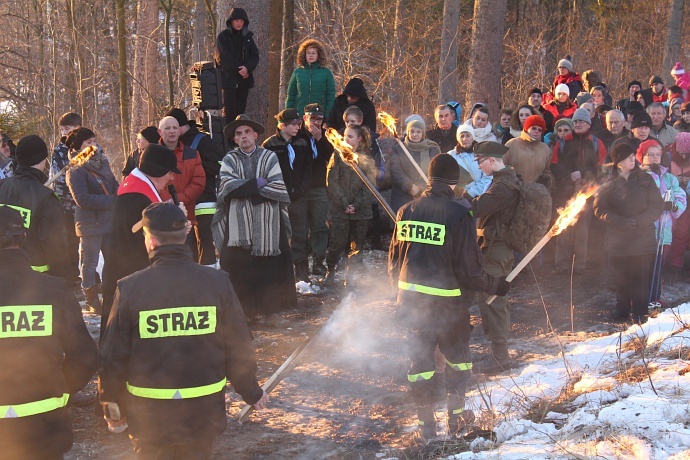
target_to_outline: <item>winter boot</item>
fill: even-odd
[[[427,406],[417,406],[418,420],[418,425],[420,429],[420,435],[424,442],[428,442],[436,436],[436,422],[432,404]]]
[[[326,269],[324,265],[324,258],[322,257],[314,256],[313,263],[312,273],[314,276],[321,277],[325,276],[327,273]]]
[[[336,266],[334,265],[328,264],[327,273],[323,284],[326,286],[333,286],[335,283],[335,272]]]
[[[448,395],[447,404],[447,414],[448,418],[447,423],[447,430],[449,435],[453,437],[462,437],[468,432],[475,420],[475,416],[472,410],[464,410],[464,390],[461,395]]]
[[[432,395],[434,403],[440,403],[446,400],[446,391],[445,372],[439,372],[437,370],[431,380],[433,385],[433,391]]]
[[[309,283],[310,281],[309,276],[309,272],[308,261],[306,259],[298,263],[294,264],[295,279],[297,282],[302,281]]]
[[[99,297],[98,290],[98,286],[94,285],[84,290],[86,298],[86,302],[91,311],[98,314],[102,314],[102,305]]]
[[[501,341],[492,341],[492,352],[491,356],[479,365],[479,371],[484,374],[493,375],[509,370],[511,366],[510,356],[507,347],[507,342],[501,340]]]

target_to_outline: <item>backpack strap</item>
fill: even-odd
[[[193,140],[193,141],[189,147],[193,150],[197,150],[199,144],[201,140],[205,134],[203,133],[199,133],[197,134],[196,134]]]

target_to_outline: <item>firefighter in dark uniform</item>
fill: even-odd
[[[265,408],[268,397],[256,381],[256,355],[243,311],[235,294],[227,273],[197,264],[185,239],[190,227],[182,210],[171,203],[153,203],[143,211],[141,224],[135,224],[132,231],[140,231],[137,227],[143,225],[146,248],[151,262],[150,266],[118,281],[113,307],[107,324],[101,350],[102,369],[99,380],[100,400],[111,431],[119,431],[127,424],[138,459],[205,459],[211,455],[213,441],[226,427],[225,395],[226,377],[246,402],[258,409]]]
[[[433,405],[434,388],[432,379],[435,373],[434,351],[437,345],[446,358],[447,368],[445,373],[449,434],[459,434],[474,418],[472,411],[464,411],[465,391],[472,367],[469,350],[470,326],[469,307],[472,299],[463,299],[466,288],[505,296],[511,284],[504,279],[492,277],[483,271],[483,256],[477,244],[474,222],[467,207],[453,200],[455,187],[460,173],[458,163],[449,154],[440,154],[433,158],[429,166],[427,188],[419,198],[405,205],[399,210],[389,252],[389,274],[398,287],[398,313],[401,324],[409,329],[411,361],[408,377],[418,414],[418,422],[422,429],[422,437],[427,440],[436,435]]]
[[[28,253],[21,248],[26,232],[22,215],[11,207],[1,206],[0,212],[0,329],[0,458],[7,460],[37,460],[62,459],[65,452],[69,451],[73,443],[71,423],[66,407],[70,394],[77,393],[90,379],[98,366],[98,355],[95,343],[85,327],[80,308],[72,289],[63,279],[36,272],[31,268]]]
[[[27,231],[27,237],[22,246],[27,252],[33,270],[73,281],[68,268],[67,243],[65,228],[56,224],[63,220],[63,208],[53,190],[43,185],[48,179],[44,172],[48,154],[47,144],[35,134],[21,138],[16,147],[16,159],[18,165],[13,177],[0,180],[0,205],[10,206],[20,212],[24,218]]]

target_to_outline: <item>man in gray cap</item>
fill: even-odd
[[[22,247],[28,252],[32,268],[37,271],[61,277],[69,282],[73,281],[69,268],[65,227],[55,224],[62,222],[63,212],[59,201],[53,191],[43,185],[48,179],[45,172],[48,154],[47,144],[37,135],[28,135],[19,140],[16,149],[17,167],[13,177],[0,180],[0,205],[9,206],[19,211],[24,218],[27,235]]]
[[[99,380],[99,391],[105,417],[111,431],[120,432],[128,425],[137,458],[196,459],[209,458],[213,448],[213,439],[226,429],[225,392],[227,379],[246,402],[258,409],[265,408],[269,398],[256,381],[257,365],[255,351],[243,312],[226,272],[198,265],[192,258],[192,252],[185,241],[191,225],[181,208],[171,203],[152,203],[140,214],[141,220],[129,231],[143,235],[151,266],[119,280],[110,319],[104,331],[101,352],[103,367]]]
[[[118,190],[112,211],[111,226],[111,239],[109,249],[110,255],[106,261],[103,272],[103,297],[102,332],[105,328],[112,303],[117,281],[130,274],[148,266],[149,262],[142,232],[132,233],[132,226],[141,219],[141,213],[149,204],[162,201],[160,193],[173,178],[173,173],[180,174],[175,154],[165,146],[157,144],[149,144],[141,155],[139,167],[134,169],[123,181]]]
[[[215,244],[220,254],[220,265],[229,275],[245,313],[249,318],[276,313],[284,309],[296,307],[297,303],[293,270],[288,239],[289,220],[287,209],[290,199],[276,154],[257,145],[258,138],[265,128],[245,115],[240,115],[224,128],[224,134],[235,142],[238,147],[229,151],[224,158],[221,167],[217,206],[212,225],[212,230]],[[271,319],[280,322],[276,316]]]

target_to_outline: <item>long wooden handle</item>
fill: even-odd
[[[404,144],[400,139],[396,137],[396,140],[410,161],[416,169],[420,175],[422,179],[426,182],[428,181],[428,178],[426,174],[421,168],[417,162],[414,159],[409,151]]]

